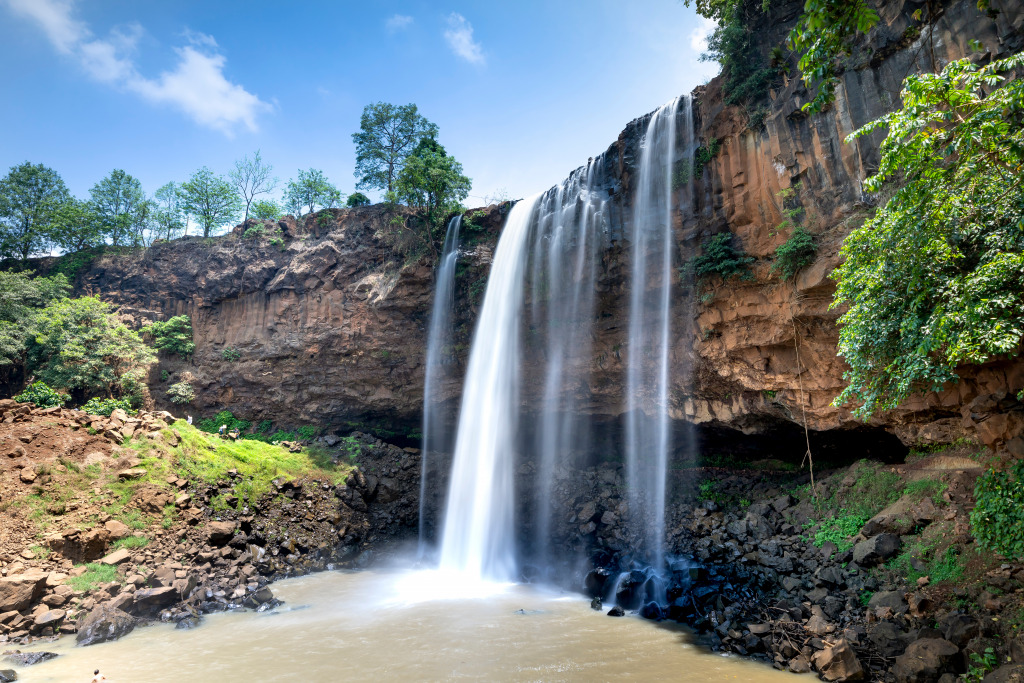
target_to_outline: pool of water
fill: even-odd
[[[56,651],[61,657],[17,671],[25,683],[89,681],[97,668],[114,683],[296,681],[591,681],[610,680],[743,681],[757,683],[793,681],[796,677],[744,659],[713,654],[698,648],[684,629],[628,616],[616,619],[591,609],[583,596],[523,585],[472,584],[432,572],[367,571],[322,573],[272,584],[273,591],[287,604],[270,613],[241,612],[210,615],[199,628],[183,632],[163,623],[138,629],[118,641],[78,649],[71,638],[23,649]]]

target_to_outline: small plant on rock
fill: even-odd
[[[228,362],[235,362],[241,358],[241,353],[236,349],[232,347],[227,347],[222,350],[221,355],[222,359]]]
[[[730,232],[724,232],[702,241],[702,254],[692,259],[688,264],[688,268],[700,283],[716,275],[726,281],[735,276],[742,280],[752,279],[748,266],[756,260],[752,257],[747,256],[740,247],[734,245],[735,235]]]
[[[783,280],[791,279],[801,270],[811,264],[814,260],[817,249],[812,235],[802,226],[798,226],[793,231],[789,239],[775,250],[775,260],[772,265],[771,270],[780,274]]]
[[[170,386],[167,391],[167,395],[173,404],[184,405],[192,403],[195,399],[195,393],[192,384],[187,380],[182,380]]]

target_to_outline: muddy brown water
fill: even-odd
[[[58,651],[59,658],[19,670],[20,683],[88,683],[97,667],[113,683],[315,681],[599,681],[609,680],[736,681],[756,683],[793,683],[797,677],[748,660],[709,653],[696,646],[688,632],[678,627],[651,623],[633,615],[617,619],[592,610],[583,596],[526,586],[468,586],[457,580],[447,584],[431,572],[329,572],[278,582],[271,588],[286,604],[273,613],[242,612],[207,616],[200,628],[182,632],[165,623],[138,629],[116,642],[76,649],[72,638],[24,649]]]

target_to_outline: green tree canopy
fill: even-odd
[[[208,168],[204,166],[195,172],[181,187],[181,204],[183,210],[193,216],[202,228],[204,237],[209,237],[214,229],[236,220],[241,209],[241,202],[233,186],[221,176],[217,176]]]
[[[300,169],[296,180],[288,181],[286,192],[286,203],[289,209],[297,216],[301,216],[304,209],[308,214],[319,208],[332,208],[340,203],[342,196],[338,189],[330,183],[322,171],[311,168],[304,171]]]
[[[50,242],[66,253],[73,253],[85,249],[97,247],[103,244],[106,231],[104,219],[95,211],[92,202],[82,201],[72,197],[54,207],[50,217]]]
[[[277,220],[282,214],[282,209],[275,201],[268,199],[264,199],[255,201],[252,208],[252,215],[259,219]]]
[[[25,358],[25,345],[39,309],[66,295],[70,289],[67,278],[61,274],[50,277],[33,277],[33,271],[14,272],[10,271],[0,271],[0,376],[6,380],[12,368],[21,365]]]
[[[421,140],[407,159],[395,185],[394,196],[403,203],[424,210],[426,222],[423,236],[436,256],[443,238],[445,223],[450,215],[462,210],[461,202],[467,197],[472,185],[471,179],[462,174],[462,165],[446,152],[444,148],[432,138],[427,137]]]
[[[177,354],[182,357],[189,357],[194,351],[193,332],[189,316],[185,315],[173,316],[166,321],[155,321],[143,328],[143,331],[151,335],[155,348]]]
[[[358,179],[357,189],[378,189],[391,192],[407,157],[423,138],[435,138],[438,132],[438,127],[419,114],[415,103],[401,106],[380,102],[365,106],[360,121],[360,131],[351,135],[357,151],[355,175]]]
[[[251,159],[248,155],[237,161],[233,170],[229,172],[229,179],[240,197],[244,208],[244,215],[243,222],[249,218],[251,207],[257,195],[270,193],[277,185],[277,178],[271,176],[273,167],[262,160],[260,150],[256,150]]]
[[[1024,330],[1024,118],[1024,80],[1013,75],[1024,69],[1024,53],[979,68],[967,58],[950,63],[941,73],[909,76],[904,83],[901,109],[868,124],[851,135],[851,139],[888,127],[878,172],[863,184],[870,193],[888,186],[895,193],[864,226],[850,234],[842,247],[843,264],[833,273],[838,283],[834,307],[849,306],[841,318],[839,352],[849,362],[848,386],[835,403],[856,402],[862,417],[893,407],[912,392],[932,390],[957,379],[956,366],[1020,353]]]
[[[50,222],[54,209],[71,197],[58,172],[43,165],[26,162],[11,168],[7,175],[0,180],[0,258],[17,258],[24,261],[31,255],[47,248],[50,232]]]
[[[361,192],[357,191],[349,195],[346,205],[350,208],[360,206],[366,206],[371,204],[371,199]]]
[[[103,224],[106,236],[113,246],[144,244],[144,235],[152,208],[151,202],[147,199],[141,183],[138,179],[120,169],[114,169],[110,174],[91,188],[90,192],[93,208]]]
[[[182,235],[186,229],[183,205],[182,189],[178,184],[172,181],[160,187],[154,195],[155,209],[152,216],[153,228],[156,239],[172,240]]]
[[[139,334],[122,323],[110,311],[109,305],[92,296],[77,299],[58,299],[40,311],[34,323],[28,346],[28,360],[26,370],[53,387],[79,391],[89,394],[102,393],[109,397],[137,395],[149,367],[156,359],[154,352],[145,344]]]

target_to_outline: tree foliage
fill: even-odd
[[[193,332],[189,315],[180,315],[172,317],[166,321],[155,321],[143,328],[145,332],[152,336],[154,347],[159,350],[164,350],[182,357],[188,357],[195,351],[195,345],[193,339]]]
[[[760,36],[752,16],[761,14],[761,9],[751,8],[748,12],[743,1],[698,3],[698,12],[704,4],[719,23],[707,40],[707,51],[700,56],[700,61],[717,61],[722,67],[724,81],[722,86],[724,99],[727,104],[738,104],[760,100],[767,95],[769,86],[778,73],[778,68],[771,65],[760,51]]]
[[[749,266],[756,259],[746,255],[742,248],[735,245],[735,235],[730,232],[722,232],[704,240],[702,244],[702,253],[690,262],[689,267],[699,282],[717,275],[726,281],[733,277],[744,279],[750,279]]]
[[[28,386],[21,392],[13,397],[15,401],[26,403],[31,403],[40,408],[46,408],[62,406],[67,402],[68,397],[55,391],[44,382],[38,381]]]
[[[25,347],[39,310],[54,300],[64,297],[70,288],[67,278],[59,274],[52,277],[33,277],[33,271],[14,272],[10,271],[0,271],[0,377],[7,377],[12,369],[21,366],[25,359]]]
[[[48,245],[51,234],[51,218],[56,207],[71,197],[62,179],[57,172],[43,165],[25,162],[11,168],[7,175],[0,179],[0,258],[15,258],[25,261],[30,255],[43,251]]]
[[[270,193],[277,185],[277,179],[271,176],[273,166],[263,163],[260,150],[256,150],[251,159],[248,155],[237,161],[233,170],[229,172],[229,178],[244,205],[244,221],[249,218],[250,209],[257,195]]]
[[[183,234],[186,228],[183,206],[182,188],[176,183],[172,181],[160,187],[154,195],[155,207],[153,214],[153,228],[156,238],[167,240],[175,239]]]
[[[256,218],[264,220],[276,220],[282,215],[282,208],[275,201],[268,199],[264,199],[255,201],[252,207],[252,215]]]
[[[801,270],[813,262],[817,251],[813,236],[802,226],[798,226],[793,231],[789,238],[775,250],[775,260],[772,265],[772,271],[779,273],[783,280],[791,279]]]
[[[361,192],[357,191],[349,195],[346,204],[347,207],[351,208],[361,206],[366,206],[371,204],[371,199]]]
[[[120,169],[114,169],[110,174],[92,187],[90,191],[92,208],[98,216],[103,228],[103,232],[112,245],[137,246],[145,243],[145,231],[154,206],[147,198],[139,180]]]
[[[324,173],[317,169],[311,168],[305,171],[299,170],[296,180],[289,180],[286,191],[286,202],[288,209],[292,211],[295,216],[301,216],[304,212],[311,213],[318,208],[332,208],[341,203],[341,194],[337,188],[329,182]]]
[[[788,43],[793,50],[800,53],[799,64],[802,79],[807,87],[813,91],[817,89],[813,99],[802,106],[802,110],[813,113],[819,112],[834,99],[838,80],[837,61],[841,55],[848,52],[853,38],[859,33],[866,33],[879,21],[879,15],[862,0],[806,0],[803,12],[788,37]]]
[[[1006,558],[1017,560],[1024,559],[1024,461],[1019,460],[1007,471],[989,470],[977,480],[975,494],[976,504],[970,514],[972,532],[981,547],[1001,553]]]
[[[149,367],[156,359],[155,355],[138,334],[121,322],[111,313],[109,305],[92,296],[76,299],[59,299],[39,311],[34,322],[28,346],[27,371],[52,386],[91,394],[102,393],[109,397],[137,394]]]
[[[849,306],[841,318],[839,351],[849,364],[848,386],[835,403],[856,402],[862,418],[895,405],[914,391],[934,390],[957,378],[956,366],[1020,353],[1024,327],[1024,129],[1024,80],[1011,74],[1024,68],[1024,53],[980,67],[965,58],[948,64],[941,73],[908,76],[902,92],[902,108],[857,130],[850,140],[887,127],[878,173],[865,181],[865,190],[875,193],[887,185],[895,189],[892,198],[867,222],[847,238],[841,252],[846,261],[833,273],[838,283],[834,307]]]
[[[195,172],[181,187],[182,209],[194,217],[202,227],[204,237],[209,237],[213,230],[236,220],[241,208],[241,202],[232,185],[222,177],[216,175],[208,168],[204,166]]]
[[[394,191],[396,182],[407,157],[422,139],[436,137],[438,130],[437,126],[418,113],[417,105],[413,104],[399,106],[388,103],[378,102],[365,106],[360,121],[360,131],[351,135],[357,151],[355,175],[358,179],[357,189],[379,189],[389,192]]]
[[[472,184],[470,179],[462,173],[462,165],[446,152],[444,148],[432,138],[423,138],[407,159],[395,185],[394,195],[399,201],[422,210],[424,221],[422,236],[436,256],[444,235],[445,224],[450,215],[462,210],[461,202],[467,197]]]
[[[50,217],[50,243],[66,253],[72,253],[101,246],[105,243],[106,232],[104,219],[95,211],[92,202],[82,201],[72,197],[54,207]]]

